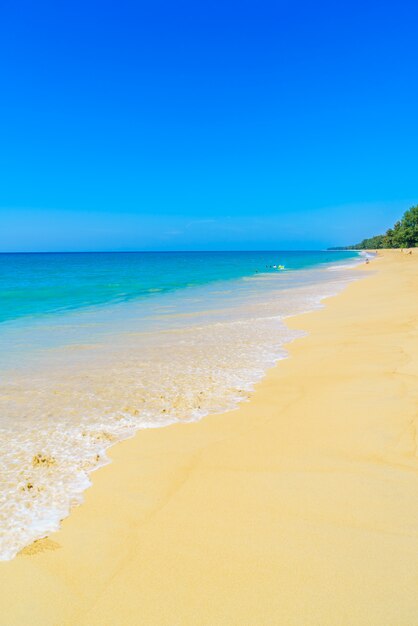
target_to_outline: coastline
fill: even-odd
[[[418,465],[415,426],[417,414],[418,335],[416,329],[418,270],[417,255],[402,255],[399,250],[379,252],[380,260],[368,266],[374,274],[347,286],[343,292],[325,301],[325,308],[285,320],[288,327],[309,332],[286,347],[291,358],[280,361],[257,386],[249,401],[230,413],[210,416],[198,422],[141,431],[137,437],[120,443],[108,453],[114,462],[93,475],[93,487],[86,492],[84,504],[63,521],[62,530],[26,548],[14,561],[0,563],[1,624],[83,625],[108,624],[203,625],[234,624],[327,625],[412,626],[418,612],[417,581],[418,517]]]
[[[357,253],[331,260],[327,252],[286,254],[298,271],[251,273],[238,279],[214,281],[143,300],[83,308],[79,310],[41,315],[36,321],[30,317],[1,323],[0,377],[0,455],[2,462],[0,497],[0,561],[10,560],[31,543],[57,531],[74,506],[82,503],[84,491],[91,485],[90,474],[107,462],[107,449],[142,429],[165,426],[172,423],[198,420],[205,416],[232,410],[251,393],[252,388],[278,360],[287,356],[283,346],[302,333],[288,329],[283,319],[321,307],[323,299],[340,291],[356,274],[354,266],[362,260]],[[89,255],[90,265],[114,263],[113,274],[125,271],[126,260]],[[231,254],[235,264],[247,258],[240,271],[254,261],[253,253]],[[77,285],[74,258],[60,262]],[[173,269],[172,258],[154,256],[155,262]],[[225,264],[225,254],[213,253],[214,265]],[[20,265],[13,260],[10,268],[22,281]],[[47,266],[42,265],[36,269],[48,276]],[[75,255],[77,267],[86,256]],[[56,254],[46,264],[54,267]],[[138,253],[137,264],[142,265],[142,255]],[[260,253],[264,261],[272,254]]]

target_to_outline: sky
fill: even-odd
[[[3,0],[0,19],[0,251],[312,249],[349,244],[386,230],[411,205],[418,202],[417,154],[418,136],[418,48],[416,41],[418,2],[265,1],[144,1],[56,2]]]

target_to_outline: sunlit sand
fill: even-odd
[[[136,625],[193,626],[237,625],[324,626],[414,626],[418,615],[418,467],[416,430],[418,415],[418,251],[408,256],[398,251],[384,251],[367,267],[368,277],[349,285],[343,293],[327,301],[324,309],[286,320],[291,329],[307,330],[309,334],[289,345],[290,358],[280,362],[257,387],[249,402],[229,413],[207,417],[199,422],[146,430],[110,450],[114,462],[96,472],[84,504],[65,520],[61,530],[25,549],[15,560],[0,564],[1,624],[52,626]]]

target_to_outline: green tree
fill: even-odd
[[[362,249],[385,248],[409,248],[418,246],[418,204],[407,210],[400,221],[396,222],[393,228],[389,228],[384,235],[379,235],[365,239],[358,244],[352,246],[348,246],[349,249]]]

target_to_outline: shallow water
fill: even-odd
[[[157,254],[140,259],[132,255],[48,255],[50,260],[18,260],[14,269],[10,257],[2,267],[2,285],[8,284],[0,332],[0,466],[0,559],[10,559],[26,544],[56,529],[90,483],[89,473],[106,462],[105,448],[143,428],[158,427],[180,420],[196,420],[207,414],[229,410],[248,397],[253,385],[275,361],[286,356],[283,345],[304,333],[288,330],[285,317],[317,308],[323,298],[338,293],[356,274],[351,267],[360,260],[356,253],[173,253]],[[278,272],[269,267],[282,261],[291,271]],[[10,296],[15,271],[15,294],[21,293],[26,283],[29,294]],[[57,263],[65,286],[58,284]]]

